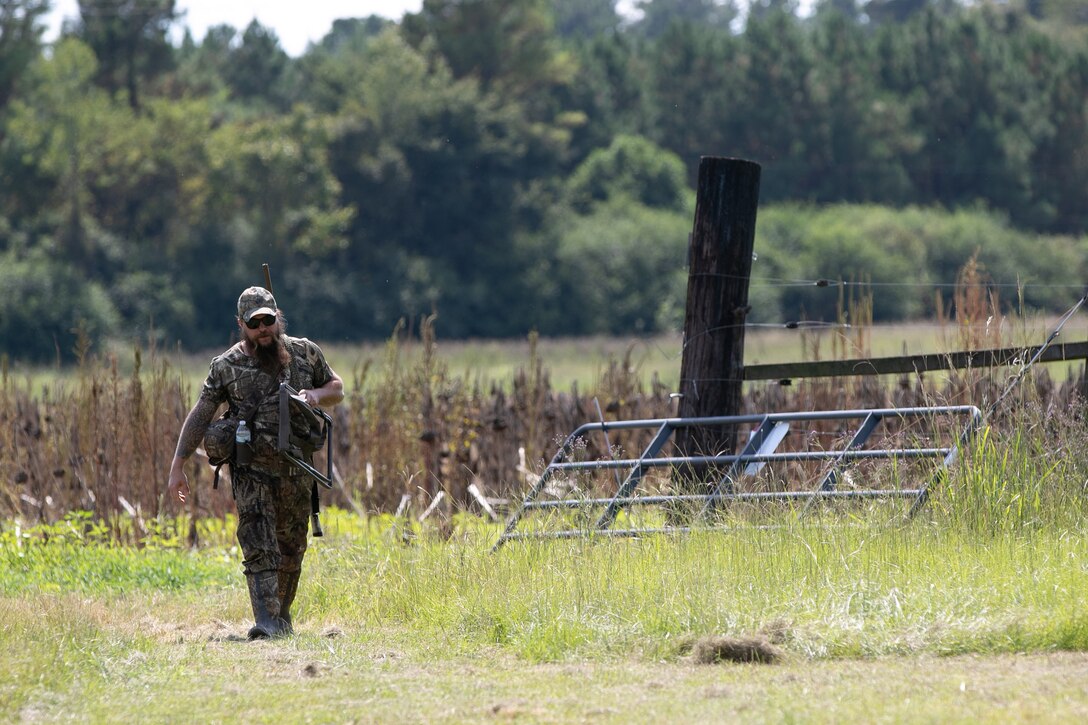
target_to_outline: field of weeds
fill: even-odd
[[[445,522],[458,511],[481,512],[478,492],[497,503],[519,499],[567,434],[588,421],[662,418],[677,414],[673,392],[682,352],[676,341],[542,341],[535,338],[488,348],[489,367],[483,368],[472,343],[443,344],[425,319],[418,341],[406,341],[396,334],[381,348],[329,354],[346,382],[347,400],[335,409],[333,443],[338,485],[326,502],[359,512],[394,512],[407,503],[419,514],[441,493],[445,494],[440,516]],[[127,356],[85,357],[78,367],[47,379],[3,373],[0,392],[0,516],[45,524],[74,511],[89,511],[100,521],[134,520],[139,537],[153,518],[184,513],[192,518],[219,517],[233,510],[227,485],[211,490],[211,469],[195,456],[189,473],[196,490],[184,512],[162,498],[166,474],[181,425],[200,385],[192,357],[135,349]],[[799,380],[791,385],[748,383],[743,413],[941,405],[989,405],[1007,383],[1009,369],[965,370],[944,375]],[[1045,337],[1043,322],[992,320],[974,323],[882,328],[864,325],[825,331],[752,330],[747,347],[752,361],[781,361],[884,354],[895,344],[914,352],[1037,344]],[[994,423],[1003,427],[1017,408],[1039,411],[1043,420],[1075,412],[1081,367],[1035,367]],[[617,450],[638,452],[646,439],[620,433],[607,443]],[[616,484],[607,476],[593,484],[598,494],[607,496]],[[552,360],[572,381],[565,386],[554,383]],[[829,441],[843,431],[819,431]]]

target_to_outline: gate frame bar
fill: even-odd
[[[508,519],[504,530],[491,551],[495,551],[508,541],[535,538],[577,538],[597,535],[618,536],[639,536],[647,534],[690,531],[693,527],[668,527],[656,529],[610,529],[621,508],[628,506],[704,501],[703,518],[723,501],[807,499],[802,516],[816,499],[899,497],[915,497],[908,515],[913,516],[928,499],[930,485],[941,478],[956,459],[960,449],[982,425],[983,415],[975,405],[917,407],[839,410],[682,418],[670,418],[584,423],[569,434],[544,471]],[[880,490],[840,491],[836,487],[842,469],[855,459],[944,457],[934,474],[918,488]],[[949,447],[862,449],[882,420],[939,416],[967,416],[967,422],[955,445]],[[814,491],[766,492],[736,492],[735,481],[770,461],[829,460],[830,467]],[[740,425],[758,423],[740,454],[656,457],[677,429],[698,426]],[[634,496],[647,468],[710,465],[730,464],[709,494]],[[790,422],[861,419],[852,438],[844,449],[787,453],[775,452]],[[613,497],[605,498],[536,501],[546,486],[562,472],[627,468],[628,473]],[[654,436],[638,458],[575,462],[567,460],[580,440],[590,433],[653,428]],[[514,533],[527,510],[577,507],[606,506],[593,528],[554,532]]]

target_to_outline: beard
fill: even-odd
[[[253,344],[255,358],[261,370],[274,377],[278,376],[284,367],[290,363],[290,354],[286,345],[285,337],[286,321],[280,312],[280,318],[277,323],[276,329],[271,340],[265,343],[255,342]]]

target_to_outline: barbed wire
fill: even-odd
[[[1035,363],[1039,360],[1043,353],[1061,333],[1064,326],[1088,300],[1088,292],[1085,292],[1075,304],[1062,316],[1057,324],[1045,341],[1028,361],[1022,365],[1003,391],[990,407],[984,416],[984,420],[992,416],[1004,400],[1012,391]],[[1028,348],[1024,348],[1026,353]]]
[[[725,330],[746,329],[769,329],[826,331],[843,330],[868,329],[884,326],[908,325],[912,328],[955,329],[966,325],[975,326],[982,325],[987,326],[992,324],[992,317],[968,323],[951,320],[915,320],[883,323],[875,322],[860,324],[853,324],[845,321],[793,320],[781,322],[748,322],[715,326],[702,331],[682,344],[681,350],[700,337]],[[673,330],[674,334],[683,335],[681,330]]]
[[[1004,390],[990,407],[985,417],[990,416],[1046,350],[1060,334],[1063,328],[1088,301],[1088,291],[1074,305],[1065,311],[1045,341],[1030,359],[1021,363],[1020,367],[1007,384]],[[678,381],[678,388],[683,391],[687,382],[691,384],[693,393],[698,396],[698,383],[739,383],[750,382],[741,377],[705,377],[691,378],[681,377]],[[748,327],[761,326],[786,327],[792,325],[797,326],[801,323],[766,324],[762,325],[749,323],[711,328],[685,342],[681,347],[681,353],[690,342],[705,334],[731,327]],[[666,353],[656,342],[659,351],[668,359],[675,359],[676,354]],[[827,327],[850,327],[845,324],[815,323]],[[779,385],[792,385],[792,380],[785,379],[777,381]],[[1023,346],[1025,355],[1032,346]]]
[[[1083,284],[1067,284],[1011,282],[884,282],[837,280],[826,278],[797,278],[751,277],[726,273],[706,272],[691,272],[690,277],[715,277],[738,280],[746,280],[751,284],[757,284],[761,286],[834,288],[843,287],[885,287],[942,288],[946,289],[982,287],[987,288],[1031,289],[1083,289]]]

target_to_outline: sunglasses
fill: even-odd
[[[262,315],[264,316],[255,317],[249,320],[245,323],[248,328],[252,330],[256,330],[261,326],[271,327],[275,326],[278,318],[274,315]]]

